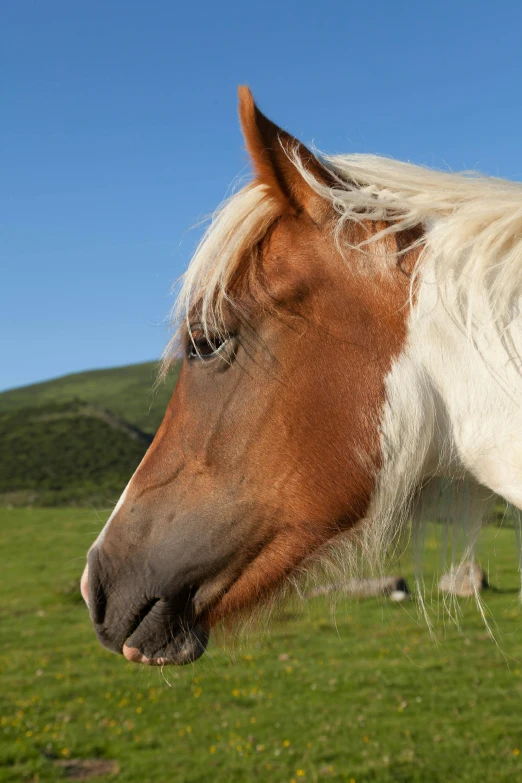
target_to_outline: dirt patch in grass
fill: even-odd
[[[54,762],[55,766],[63,770],[66,778],[70,780],[83,781],[104,775],[115,775],[119,773],[119,765],[115,760],[97,759],[65,759]]]

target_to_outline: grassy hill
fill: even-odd
[[[77,400],[69,402],[48,404],[0,413],[0,503],[16,505],[32,504],[45,505],[58,505],[84,502],[104,506],[110,505],[119,495],[142,458],[152,438],[106,410],[87,402]]]
[[[156,361],[102,370],[96,370],[72,374],[48,381],[7,391],[0,394],[0,412],[11,412],[26,407],[32,407],[49,403],[68,402],[77,398],[109,410],[117,416],[127,421],[147,433],[154,434],[158,428],[177,380],[178,370],[172,371],[168,379],[153,392],[153,386],[156,378],[157,366]]]
[[[107,508],[115,502],[141,459],[161,422],[175,385],[179,370],[175,368],[166,381],[153,391],[157,368],[155,361],[141,364],[79,373],[0,393],[0,505],[41,505],[88,504]]]

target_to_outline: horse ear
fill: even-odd
[[[240,122],[246,145],[258,181],[265,184],[286,211],[297,213],[305,210],[315,222],[324,217],[328,208],[328,203],[313,190],[292,161],[292,156],[297,155],[304,167],[317,179],[325,184],[332,184],[334,179],[328,176],[328,171],[305,145],[271,121],[259,110],[248,87],[241,85],[238,89]]]

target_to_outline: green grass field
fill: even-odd
[[[327,599],[314,599],[297,610],[285,609],[275,618],[269,635],[254,636],[230,658],[214,645],[199,663],[182,669],[142,669],[104,651],[96,642],[84,607],[78,599],[77,583],[86,551],[102,522],[91,510],[66,509],[0,510],[2,573],[0,584],[0,781],[52,781],[80,778],[107,770],[92,780],[149,783],[260,781],[334,781],[390,783],[460,781],[495,783],[522,780],[522,614],[518,601],[518,581],[513,530],[484,529],[479,556],[493,587],[483,593],[495,624],[498,646],[491,641],[472,601],[464,601],[461,633],[440,614],[435,643],[418,617],[414,602],[398,605],[382,601],[339,602],[334,617]],[[429,584],[438,560],[435,537],[441,530],[433,526],[428,539],[426,573]],[[403,574],[411,573],[405,555]]]

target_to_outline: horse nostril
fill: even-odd
[[[107,607],[107,597],[101,580],[100,571],[99,555],[96,549],[92,549],[89,554],[87,567],[88,571],[88,603],[92,619],[94,623],[99,624],[103,623]]]

